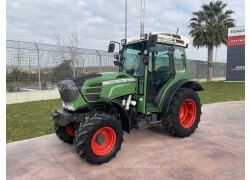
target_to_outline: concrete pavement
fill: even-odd
[[[165,179],[170,180],[175,179],[186,180],[193,179],[197,180],[216,179],[222,180],[239,179],[245,179],[245,101],[219,103],[207,105],[203,105],[201,120],[199,127],[194,134],[187,138],[178,138],[169,136],[161,126],[154,127],[147,129],[134,131],[130,134],[124,133],[124,141],[122,145],[122,149],[118,152],[117,156],[108,163],[101,165],[92,165],[80,159],[74,150],[73,145],[69,145],[62,142],[54,134],[17,142],[7,144],[7,179],[30,179],[34,180],[39,179],[136,179]]]

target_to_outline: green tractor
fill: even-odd
[[[189,81],[188,66],[185,53],[185,48],[187,48],[189,43],[188,39],[177,34],[163,33],[148,33],[136,38],[123,39],[121,42],[122,48],[120,48],[120,43],[111,40],[108,52],[114,52],[116,44],[119,44],[119,54],[114,55],[115,60],[114,64],[119,67],[119,72],[92,74],[76,77],[60,82],[58,87],[62,101],[62,109],[58,110],[51,114],[54,125],[55,132],[59,139],[67,143],[74,144],[76,152],[82,159],[86,159],[89,163],[100,164],[107,162],[114,157],[121,148],[123,140],[123,131],[130,133],[132,129],[141,129],[160,124],[162,124],[166,131],[174,136],[182,137],[186,137],[193,133],[198,126],[201,114],[201,104],[197,92],[205,90],[196,81]]]

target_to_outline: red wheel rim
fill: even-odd
[[[93,137],[91,143],[91,147],[93,152],[97,155],[102,156],[108,154],[113,148],[116,142],[116,134],[114,130],[110,127],[105,127],[101,128],[97,131],[96,132]],[[98,143],[98,136],[102,136],[104,142],[100,143],[99,141]]]
[[[70,124],[66,125],[66,129],[67,133],[71,136],[75,136],[75,131],[71,129],[70,125],[68,125]]]
[[[187,99],[182,103],[179,114],[179,119],[181,124],[184,128],[188,128],[192,126],[195,121],[197,113],[197,110],[195,102],[191,99]]]

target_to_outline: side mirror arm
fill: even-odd
[[[121,47],[119,42],[115,41],[110,41],[110,43],[117,43],[119,46],[119,52],[121,49]]]

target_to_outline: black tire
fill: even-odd
[[[180,88],[175,94],[171,101],[168,112],[166,112],[163,116],[162,123],[164,127],[167,132],[174,136],[182,137],[186,137],[191,135],[195,130],[197,128],[200,121],[201,111],[201,106],[200,99],[197,93],[197,92],[190,88]],[[182,104],[189,99],[193,100],[196,106],[196,117],[193,123],[190,127],[186,128],[182,125],[180,119],[179,115]]]
[[[66,143],[73,144],[74,136],[71,136],[67,131],[65,126],[61,126],[58,124],[54,122],[54,130],[58,138],[62,141]]]
[[[87,161],[92,164],[100,164],[108,162],[111,159],[116,156],[117,152],[121,149],[121,145],[123,141],[123,131],[121,126],[118,120],[114,117],[110,115],[106,114],[96,114],[88,119],[87,122],[82,121],[80,124],[79,128],[75,131],[75,136],[76,134],[74,141],[75,149],[78,154],[82,159],[86,158],[86,162]],[[91,144],[93,137],[97,131],[104,127],[108,127],[113,129],[115,133],[116,139],[114,147],[107,154],[103,155],[98,155],[94,153]]]

